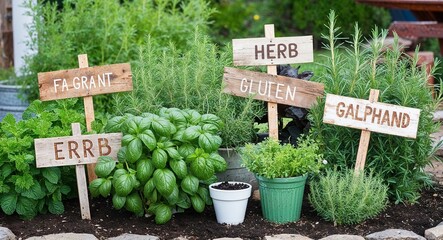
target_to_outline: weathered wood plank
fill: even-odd
[[[278,123],[278,104],[274,102],[269,102],[267,103],[268,113],[268,119],[269,137],[278,140],[279,136]],[[267,24],[264,26],[265,36],[266,38],[270,38],[271,39],[275,37],[274,25],[272,24]],[[267,68],[267,73],[271,75],[277,75],[277,69],[276,65],[268,65]]]
[[[38,74],[38,78],[40,94],[40,100],[44,101],[69,98],[90,96],[110,93],[130,91],[133,89],[131,68],[129,63],[123,63],[121,64],[117,64],[93,67],[82,68],[41,73]]]
[[[326,99],[323,122],[336,125],[364,130],[411,138],[416,138],[417,131],[420,112],[420,109],[406,107],[360,99],[341,96],[331,94],[327,94]]]
[[[274,38],[274,36],[270,37],[266,36],[265,38],[258,38],[236,39],[232,39],[233,51],[233,61],[235,66],[273,65],[313,62],[313,36],[285,37]]]
[[[237,96],[246,97],[252,97],[255,99],[305,108],[311,108],[317,101],[317,97],[323,96],[324,92],[324,84],[313,82],[282,76],[244,70],[233,68],[225,67],[224,72],[224,78],[225,86],[222,92]]]

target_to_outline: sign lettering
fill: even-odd
[[[416,133],[418,128],[418,124],[420,109],[411,108],[371,101],[340,96],[331,94],[327,94],[326,99],[325,112],[323,122],[337,125],[387,134],[407,137],[412,138],[416,138]]]

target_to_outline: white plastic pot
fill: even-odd
[[[211,187],[223,183],[221,182],[214,183],[209,186],[210,195],[213,200],[214,209],[216,214],[217,222],[221,224],[226,223],[226,224],[235,225],[242,223],[244,221],[248,200],[251,195],[252,190],[252,186],[248,183],[229,181],[229,183],[242,183],[248,185],[248,188],[239,190],[225,190],[215,189]]]

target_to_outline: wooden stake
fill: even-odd
[[[83,98],[84,103],[84,107],[86,122],[86,127],[88,132],[92,131],[92,123],[95,119],[94,109],[93,102],[93,97],[91,96],[87,96]],[[89,67],[88,58],[87,59],[87,54],[80,54],[82,55],[78,55],[79,67],[80,68],[85,68]],[[95,167],[96,164],[91,164],[87,165],[88,178],[89,182],[91,182],[95,179],[97,178],[94,171]]]
[[[277,108],[278,104],[273,102],[268,102],[268,119],[269,133],[269,137],[278,140],[279,135],[278,128],[278,110]],[[264,26],[265,36],[266,38],[270,38],[272,43],[272,39],[275,38],[274,25],[272,24],[267,24]],[[277,75],[277,69],[276,65],[268,65],[267,68],[267,72],[268,74]]]
[[[89,206],[88,191],[86,177],[84,165],[82,164],[80,165],[76,165],[76,175],[78,191],[82,219],[92,220],[91,219],[90,210]],[[73,136],[79,136],[81,135],[80,124],[78,123],[72,123],[72,130]]]
[[[355,169],[355,174],[358,175],[364,169],[368,148],[370,139],[371,131],[367,130],[362,130],[359,145],[356,162]],[[377,102],[378,100],[379,94],[379,90],[371,89],[370,92],[369,101],[373,102]]]

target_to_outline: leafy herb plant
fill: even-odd
[[[44,103],[38,100],[32,102],[28,109],[24,112],[22,121],[16,122],[13,115],[9,114],[4,118],[0,124],[0,205],[3,212],[9,215],[16,213],[21,217],[27,219],[33,218],[39,213],[44,213],[48,211],[54,214],[61,214],[64,212],[63,197],[75,195],[75,191],[71,191],[75,185],[75,174],[70,167],[36,168],[34,146],[33,142],[34,138],[46,138],[72,135],[71,130],[71,122],[84,122],[84,116],[71,109],[76,104],[76,99],[72,99],[53,103]]]
[[[334,222],[334,224],[357,224],[374,217],[384,210],[388,202],[388,196],[387,194],[388,188],[379,177],[362,173],[355,175],[352,170],[345,170],[341,172],[329,170],[317,180],[310,182],[310,188],[309,201],[316,211],[321,216],[326,220]]]
[[[268,138],[262,142],[255,144],[246,144],[244,148],[241,148],[239,152],[242,158],[244,166],[250,171],[260,176],[272,179],[273,178],[281,178],[294,177],[310,173],[319,173],[322,166],[322,154],[319,153],[319,147],[317,143],[307,135],[299,138],[297,147],[295,148],[290,144],[288,143],[281,145],[278,140]]]
[[[117,209],[125,208],[140,217],[145,213],[154,214],[156,223],[163,224],[170,220],[174,209],[186,209],[193,207],[195,211],[202,212],[206,205],[212,204],[207,185],[216,181],[215,173],[226,171],[226,162],[217,152],[222,140],[218,134],[222,125],[221,119],[212,114],[200,114],[194,110],[182,110],[175,108],[162,108],[158,115],[150,113],[143,113],[139,116],[128,114],[110,119],[107,124],[106,129],[111,132],[122,131],[124,135],[122,141],[122,147],[118,154],[118,163],[110,157],[101,157],[96,166],[95,172],[99,178],[90,183],[89,188],[93,197],[100,196],[107,197],[112,195],[113,206]]]
[[[418,60],[417,53],[411,58],[403,54],[397,40],[393,44],[391,48],[385,48],[383,44],[387,31],[381,31],[376,28],[373,30],[369,45],[363,45],[359,27],[355,26],[355,32],[349,47],[342,46],[338,41],[342,39],[335,24],[335,15],[332,11],[329,17],[329,34],[323,37],[329,42],[325,47],[330,53],[326,58],[323,67],[327,70],[317,78],[325,85],[325,92],[334,94],[368,100],[370,89],[376,89],[380,90],[379,102],[387,103],[421,109],[418,125],[417,139],[413,139],[377,133],[371,134],[365,169],[379,174],[389,187],[389,196],[397,202],[415,202],[420,196],[420,189],[431,184],[430,178],[424,171],[425,166],[431,163],[433,152],[433,144],[430,134],[439,130],[439,123],[433,121],[433,113],[441,100],[439,96],[433,98],[432,93],[427,85],[428,76],[425,70],[416,67]],[[309,117],[312,126],[311,130],[315,138],[319,140],[320,145],[326,159],[339,170],[353,168],[357,153],[361,131],[349,128],[322,123],[325,103],[325,98],[318,100],[318,105],[311,109]],[[431,75],[440,63],[436,62]]]

